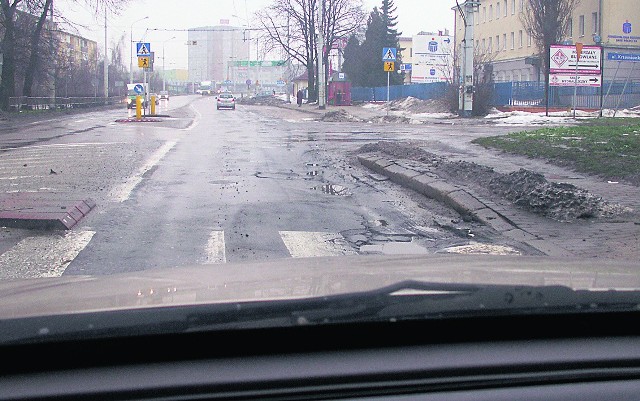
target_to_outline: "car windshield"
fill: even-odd
[[[217,305],[208,310],[227,322],[250,318],[224,310],[224,305],[246,303],[255,325],[291,324],[296,319],[281,319],[276,311],[313,310],[315,322],[399,319],[464,311],[465,316],[483,313],[526,313],[531,303],[477,309],[455,296],[416,305],[398,294],[464,293],[479,306],[501,286],[532,286],[555,301],[535,304],[549,313],[584,302],[588,290],[617,290],[633,297],[640,288],[640,43],[635,31],[640,22],[638,0],[619,0],[614,13],[603,12],[597,1],[554,1],[564,6],[561,13],[543,13],[531,1],[317,0],[176,1],[137,1],[81,0],[61,3],[8,1],[0,10],[2,37],[0,90],[0,322],[57,315],[61,323],[78,314],[152,309],[160,314],[171,306]],[[136,332],[136,315],[129,315],[119,333]],[[20,340],[19,333],[2,329],[0,339]],[[364,305],[356,314],[340,313],[347,305]],[[72,332],[77,326],[70,324],[59,329]],[[86,330],[72,338],[93,335]]]

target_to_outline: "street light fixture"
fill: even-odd
[[[130,47],[130,84],[133,83],[133,32],[132,34],[133,25],[136,23],[149,18],[148,16],[147,16],[135,21],[131,24],[130,31],[130,42],[131,40]]]
[[[163,40],[162,47],[163,67],[163,91],[167,90],[166,89],[166,75],[165,62],[166,58],[165,53],[165,43],[176,38],[176,36],[175,36],[171,38],[164,41]]]

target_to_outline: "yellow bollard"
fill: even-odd
[[[156,100],[156,96],[151,96],[150,102],[151,106],[151,113],[150,113],[152,116],[156,114],[155,112]]]
[[[139,120],[142,118],[142,96],[138,95],[137,97],[136,95],[136,119]]]

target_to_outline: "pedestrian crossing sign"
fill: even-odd
[[[395,48],[383,48],[382,59],[382,61],[386,62],[391,61],[391,62],[395,62],[397,58],[396,56],[397,54],[397,49]]]
[[[150,57],[146,56],[148,57],[138,57],[138,67],[141,68],[149,68],[150,66]]]
[[[140,57],[145,56],[149,56],[151,52],[150,51],[150,43],[138,42],[137,44],[136,42],[137,56]]]

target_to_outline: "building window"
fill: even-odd
[[[573,37],[573,20],[574,19],[570,18],[568,20],[568,37],[571,38]]]
[[[592,20],[593,32],[594,34],[599,33],[598,20],[598,14],[597,12],[593,12],[592,15]]]
[[[486,8],[486,6],[483,6],[483,23],[487,21]]]
[[[507,47],[507,34],[505,34],[507,33],[503,34],[503,50],[506,51]]]
[[[499,1],[496,5],[496,19],[499,19],[501,14],[500,6],[501,7],[500,2]]]
[[[501,50],[500,45],[500,36],[498,35],[497,34],[495,38],[496,40],[496,52],[499,52]]]
[[[518,43],[518,47],[521,48],[523,47],[523,31],[521,30],[519,30]]]
[[[516,4],[516,0],[512,0],[511,13],[513,15],[515,15]]]
[[[503,16],[506,17],[508,13],[508,5],[507,0],[504,0],[504,5],[503,9],[504,7],[503,14],[504,12]]]
[[[489,21],[492,21],[493,17],[493,6],[491,5],[489,5],[489,15],[488,17]]]
[[[527,47],[531,47],[532,45],[532,37],[531,32],[528,32],[527,35]]]
[[[579,33],[580,37],[583,37],[585,34],[585,19],[584,15],[581,15],[579,18]]]
[[[522,12],[524,11],[524,8],[525,0],[520,0],[519,11]]]
[[[512,31],[510,35],[511,43],[511,49],[514,49],[515,47],[515,33],[513,32]]]
[[[490,38],[492,37],[488,38],[488,42],[487,53],[492,53],[493,49],[492,51],[493,47],[492,42],[492,38]]]

